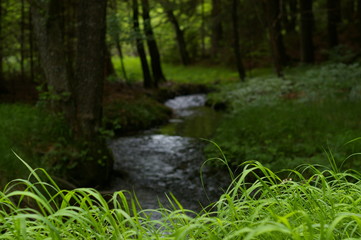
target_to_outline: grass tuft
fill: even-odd
[[[303,167],[301,171],[291,170],[284,170],[288,175],[288,179],[283,179],[270,169],[255,161],[246,162],[242,165],[243,171],[235,179],[218,201],[200,213],[196,213],[183,208],[180,202],[172,195],[168,196],[171,208],[159,207],[159,209],[142,209],[135,197],[124,191],[117,191],[107,198],[93,188],[83,188],[68,190],[59,189],[44,170],[32,168],[20,159],[31,171],[30,177],[26,180],[19,179],[11,182],[0,193],[0,230],[3,239],[198,239],[345,239],[361,238],[361,211],[359,207],[361,196],[361,174],[355,171],[336,171],[311,165]],[[305,171],[312,174],[308,177],[303,176]],[[255,179],[252,183],[246,179]]]

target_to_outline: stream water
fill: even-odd
[[[122,190],[134,191],[143,209],[154,209],[159,208],[159,203],[168,206],[167,194],[172,193],[185,208],[197,211],[218,199],[228,185],[228,177],[223,173],[204,167],[202,173],[205,187],[202,187],[200,169],[205,159],[203,151],[206,142],[199,138],[209,138],[215,129],[221,116],[216,111],[204,106],[207,97],[202,94],[177,97],[167,101],[166,105],[173,109],[174,115],[168,124],[159,128],[146,131],[136,136],[122,137],[112,141],[109,145],[115,157],[114,170],[121,173],[113,176],[109,190],[113,191]]]

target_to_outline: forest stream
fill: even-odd
[[[184,208],[197,211],[201,210],[201,206],[206,206],[217,200],[229,184],[229,177],[225,174],[206,167],[201,169],[205,187],[202,186],[200,170],[205,158],[203,149],[207,142],[201,138],[209,138],[220,120],[221,114],[205,106],[206,95],[202,94],[182,96],[169,100],[165,104],[172,109],[174,113],[172,118],[167,125],[155,129],[149,130],[137,135],[118,138],[109,143],[115,159],[114,168],[115,172],[121,173],[113,176],[110,186],[108,190],[112,191],[125,190],[134,191],[143,209],[159,209],[159,202],[165,206],[170,206],[165,194],[173,193]]]

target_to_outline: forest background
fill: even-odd
[[[359,0],[253,0],[176,0],[106,1],[84,0],[75,1],[39,0],[20,1],[0,0],[0,50],[1,146],[1,183],[4,184],[14,177],[26,176],[27,170],[22,168],[10,149],[19,153],[33,166],[41,166],[60,179],[65,179],[63,184],[75,184],[79,186],[94,186],[105,183],[111,172],[112,160],[104,142],[107,138],[150,127],[168,121],[170,111],[160,103],[166,99],[177,94],[215,90],[209,97],[208,105],[227,111],[227,116],[213,138],[220,145],[235,167],[245,160],[256,159],[277,169],[281,166],[295,167],[302,163],[325,163],[324,148],[331,147],[335,156],[351,154],[357,147],[354,142],[339,150],[343,144],[358,136],[360,126],[358,104],[360,93],[361,4]],[[355,158],[348,166],[357,168],[359,164]],[[216,153],[208,149],[210,155]]]

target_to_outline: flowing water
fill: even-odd
[[[204,183],[202,187],[200,170],[205,158],[203,152],[206,141],[199,139],[210,137],[220,119],[220,114],[209,108],[205,107],[206,96],[201,94],[177,97],[167,101],[166,105],[173,109],[174,115],[168,124],[159,128],[146,131],[136,136],[122,137],[112,141],[109,145],[115,157],[114,170],[122,174],[113,177],[110,188],[111,191],[124,190],[134,191],[142,207],[146,209],[155,209],[159,207],[159,202],[166,206],[168,205],[166,194],[172,193],[185,209],[200,210],[201,205],[205,206],[217,200],[228,184],[224,174],[205,167],[201,169]]]

